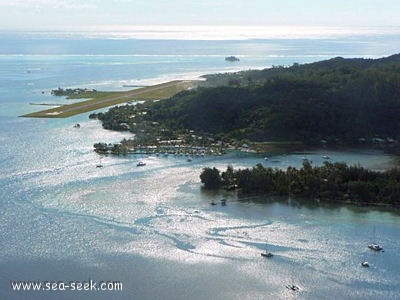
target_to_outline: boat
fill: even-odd
[[[291,285],[287,285],[286,288],[288,288],[290,290],[295,291],[299,291],[300,289],[297,285],[293,284],[289,284]]]
[[[369,267],[369,263],[366,261],[365,261],[361,263],[361,266],[364,267]]]
[[[102,157],[99,158],[99,162],[100,163],[96,164],[96,168],[102,168],[103,166],[102,162],[100,161],[102,161]]]
[[[263,253],[262,251],[261,256],[268,258],[272,258],[273,256],[274,255],[270,252],[266,251],[264,252]]]
[[[138,167],[143,166],[147,165],[146,164],[145,162],[141,161],[140,160],[137,164]]]
[[[383,247],[376,243],[372,243],[368,245],[368,248],[375,251],[379,251],[383,250]]]
[[[210,204],[214,206],[218,204],[217,203],[216,204],[213,200]]]
[[[322,158],[328,160],[331,158],[327,155],[323,155]]]
[[[268,258],[272,258],[273,256],[273,254],[266,249],[265,252],[263,252],[262,251],[261,256]]]
[[[382,251],[383,249],[383,247],[377,243],[374,242],[368,245],[369,250],[370,249],[376,251]],[[376,230],[374,225],[373,232],[373,240],[375,240],[375,232]]]

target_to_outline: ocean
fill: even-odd
[[[308,63],[338,56],[374,58],[391,55],[400,50],[400,39],[398,33],[315,37],[286,37],[227,39],[166,39],[73,35],[67,37],[59,33],[20,33],[1,32],[0,63],[0,299],[316,299],[399,299],[400,263],[400,214],[388,210],[340,205],[319,204],[312,201],[275,198],[266,199],[254,198],[239,199],[232,193],[202,191],[199,176],[202,168],[209,166],[224,169],[230,164],[236,167],[251,167],[258,163],[275,167],[301,166],[303,155],[319,165],[323,162],[322,155],[329,155],[331,160],[363,165],[375,169],[382,169],[393,163],[394,157],[375,150],[355,151],[329,151],[321,149],[312,152],[280,154],[265,161],[262,155],[237,152],[220,157],[195,158],[191,163],[182,157],[132,156],[100,156],[92,150],[95,142],[117,142],[131,134],[103,130],[99,121],[89,119],[87,113],[64,119],[31,119],[18,116],[49,107],[35,104],[64,104],[73,101],[51,96],[51,90],[57,88],[78,87],[102,90],[126,90],[128,85],[147,85],[177,79],[193,79],[205,74],[264,68],[279,65],[289,66],[295,63]],[[90,282],[122,282],[122,291],[47,290],[43,287],[38,291],[14,291],[11,283],[21,281],[54,282],[59,289],[71,282]],[[366,247],[374,240],[383,245],[384,252],[374,252]],[[274,253],[273,259],[265,259],[259,254],[266,249]],[[224,58],[231,55],[239,56],[240,62],[226,62]],[[209,204],[227,198],[226,206]],[[147,166],[137,168],[137,159],[145,160]],[[371,267],[363,269],[359,263],[367,259]],[[286,287],[293,283],[301,289],[295,292]],[[104,168],[95,168],[100,161]]]

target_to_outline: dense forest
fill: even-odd
[[[321,201],[344,201],[366,205],[377,204],[389,205],[399,207],[400,205],[400,169],[394,169],[383,172],[369,170],[359,166],[349,166],[344,163],[334,163],[326,162],[321,166],[317,166],[313,167],[309,162],[305,161],[301,169],[290,167],[285,171],[277,168],[266,168],[259,164],[250,169],[242,169],[234,170],[230,165],[222,174],[217,168],[204,168],[200,178],[205,188],[216,189],[224,187],[227,189],[238,188],[242,194],[259,194],[288,195],[296,197],[302,197],[310,199],[317,199]]]
[[[372,142],[396,144],[400,137],[400,54],[380,59],[345,59],[339,57],[324,61],[302,65],[294,64],[290,67],[278,66],[262,70],[208,76],[203,86],[193,90],[182,92],[167,100],[146,102],[135,108],[128,106],[111,109],[108,113],[96,115],[102,121],[105,128],[121,130],[133,129],[131,115],[139,109],[146,112],[140,118],[150,124],[158,124],[171,130],[186,129],[212,134],[221,138],[232,138],[237,140],[262,141],[301,141],[308,144],[317,144],[321,143],[351,145]]]

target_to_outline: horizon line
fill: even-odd
[[[129,39],[174,39],[181,40],[185,39],[190,40],[235,40],[258,39],[291,39],[308,38],[312,39],[365,36],[400,35],[400,26],[360,26],[356,27],[352,26],[315,26],[261,25],[257,26],[251,25],[246,25],[242,26],[236,25],[151,25],[117,26],[114,25],[110,26],[96,26],[76,27],[49,29],[40,29],[4,28],[0,29],[0,34],[15,33],[25,35],[29,37],[38,38],[45,36],[51,38],[62,38],[69,37],[84,38]]]

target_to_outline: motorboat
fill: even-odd
[[[144,166],[146,165],[146,163],[142,161],[140,161],[137,163],[137,167]]]
[[[361,263],[361,266],[364,267],[369,267],[369,263],[366,261],[365,261]]]
[[[376,243],[372,243],[368,245],[368,248],[375,251],[379,251],[383,250],[383,247]]]

